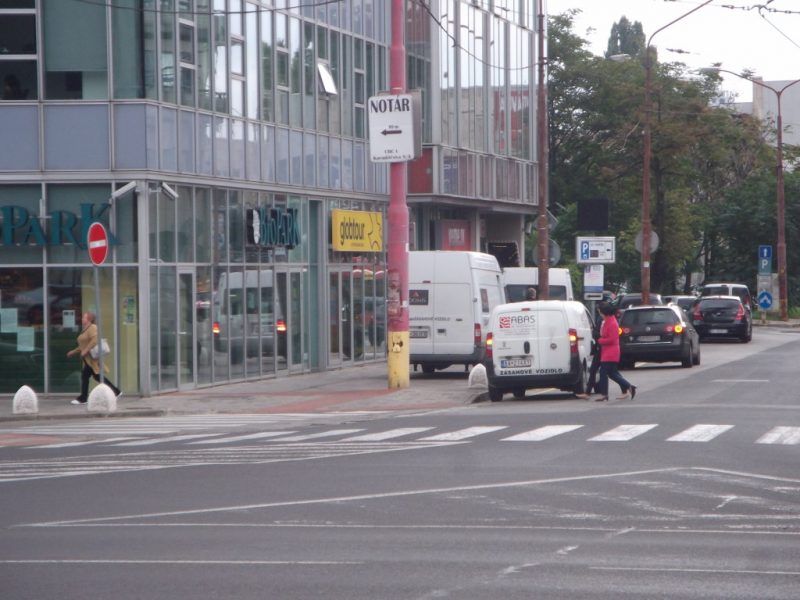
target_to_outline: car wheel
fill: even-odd
[[[748,329],[746,333],[741,339],[742,343],[747,343],[751,341],[752,337],[752,324]]]
[[[692,352],[691,345],[687,345],[686,352],[685,350],[684,355],[681,360],[681,363],[684,368],[691,368],[694,362]]]
[[[588,374],[587,369],[585,364],[582,364],[581,370],[578,381],[573,389],[573,393],[577,395],[587,393],[588,379]]]
[[[522,388],[517,388],[513,390],[513,396],[518,399],[521,399],[525,398],[526,394],[526,389]]]
[[[499,388],[489,385],[488,390],[489,398],[491,402],[500,402],[503,398],[503,390]]]
[[[701,363],[701,353],[699,345],[697,346],[696,352],[693,359],[693,364],[696,365],[700,365]]]

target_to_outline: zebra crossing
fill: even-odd
[[[693,424],[678,431],[657,423],[623,423],[602,431],[590,431],[596,425],[579,423],[543,425],[526,431],[515,431],[515,427],[497,424],[478,425],[452,430],[434,426],[379,428],[370,422],[350,423],[345,428],[337,425],[300,432],[290,426],[299,422],[299,415],[214,415],[203,417],[162,418],[159,422],[132,422],[128,420],[104,424],[86,423],[79,425],[47,425],[25,428],[26,439],[30,440],[37,435],[47,436],[48,443],[29,442],[21,447],[28,449],[53,449],[98,446],[136,449],[171,444],[189,447],[217,447],[236,444],[352,444],[371,444],[407,442],[447,445],[489,439],[501,442],[543,442],[565,436],[592,443],[611,442],[631,442],[647,434],[665,442],[678,443],[708,443],[726,436],[736,435],[736,426],[732,424]],[[800,427],[776,425],[754,436],[750,433],[744,442],[762,445],[800,445]],[[249,431],[228,431],[234,425],[249,426]],[[90,439],[61,441],[65,436],[85,436]],[[260,425],[278,427],[267,430],[252,431]],[[213,430],[226,427],[224,434]],[[52,443],[53,436],[60,437],[59,441]],[[303,419],[308,425],[308,415],[303,415]],[[342,413],[335,415],[341,421]],[[370,431],[365,425],[373,425]]]

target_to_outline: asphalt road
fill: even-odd
[[[89,422],[47,424],[50,443],[0,448],[0,597],[12,599],[74,598],[401,599],[796,599],[800,594],[800,412],[796,379],[800,334],[759,330],[751,344],[720,342],[703,344],[700,367],[642,366],[625,374],[641,390],[635,401],[588,402],[549,392],[444,411],[293,417],[243,422],[230,417],[126,419],[91,430]]]

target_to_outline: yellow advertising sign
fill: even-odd
[[[333,209],[331,215],[332,219],[332,233],[333,249],[337,251],[354,252],[379,252],[383,250],[383,236],[382,213],[376,212],[356,211]]]

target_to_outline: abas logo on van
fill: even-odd
[[[516,326],[535,324],[535,319],[533,315],[523,314],[525,315],[505,315],[499,317],[499,327],[502,329],[509,329]]]

